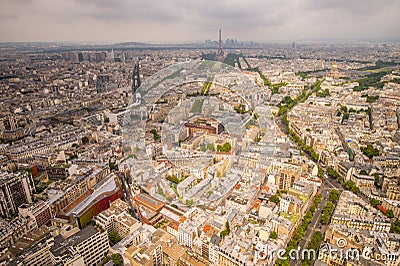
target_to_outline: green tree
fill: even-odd
[[[213,143],[209,143],[208,145],[207,143],[207,149],[211,151],[215,151],[215,147]]]
[[[273,195],[270,197],[270,201],[276,204],[280,201],[280,199],[277,195]]]
[[[156,140],[160,139],[160,137],[155,129],[153,129],[149,131],[151,132],[149,133],[153,134],[153,137],[154,141],[158,141]]]
[[[336,179],[340,176],[339,175],[333,168],[329,167],[325,170],[328,172],[328,176],[332,178]]]
[[[349,190],[356,194],[357,194],[361,191],[360,190],[353,181],[347,181],[346,183],[345,181],[345,186],[346,190]]]
[[[276,239],[278,236],[277,232],[273,231],[271,231],[270,234],[269,238],[270,237],[272,239]]]
[[[121,239],[121,238],[118,233],[117,233],[113,231],[108,234],[109,240],[113,246],[114,245],[117,244]]]
[[[360,174],[363,175],[368,175],[368,172],[367,171],[363,169],[363,170],[360,171]]]
[[[171,182],[177,184],[178,184],[182,181],[174,175],[170,175],[169,177],[168,175],[166,179]]]
[[[316,95],[318,97],[325,97],[330,96],[330,93],[329,89],[325,89],[325,90],[317,92]]]
[[[400,220],[396,219],[398,220],[395,221],[391,224],[390,233],[400,234]]]
[[[389,218],[394,218],[394,214],[393,210],[390,209],[386,211],[386,216]]]
[[[322,179],[324,178],[324,173],[323,169],[319,166],[318,167],[318,177]]]
[[[121,255],[117,253],[118,254],[112,254],[111,256],[111,260],[116,266],[120,266],[123,265],[123,259]]]
[[[229,235],[230,231],[230,226],[228,221],[227,220],[225,224],[225,228],[220,234],[220,236],[223,238],[228,235]]]
[[[328,200],[332,202],[337,202],[339,200],[340,194],[338,190],[334,189],[330,192],[329,197],[329,199]]]
[[[109,166],[110,170],[118,169],[117,168],[117,166],[114,162],[110,161],[109,162]]]
[[[81,142],[82,140],[82,144],[86,144],[89,143],[89,138],[85,136],[83,138],[82,136]]]
[[[290,96],[286,96],[282,99],[281,103],[284,104],[291,104],[289,103],[293,102],[293,100]]]
[[[279,198],[280,196],[281,198],[282,194],[287,194],[288,191],[286,190],[278,190],[276,194]]]
[[[118,254],[113,254],[110,256],[105,256],[102,261],[103,263],[103,265],[111,261],[115,264],[114,265],[118,266],[122,266],[123,264],[123,259],[121,255],[117,253]]]
[[[377,207],[380,203],[380,201],[375,199],[370,199],[370,204],[375,207]]]
[[[373,147],[371,144],[368,144],[366,147],[362,147],[360,148],[364,155],[365,155],[370,159],[371,159],[375,156],[379,156],[379,154],[380,154],[378,149]]]
[[[217,151],[220,152],[227,152],[231,151],[231,147],[232,148],[230,143],[229,142],[225,142],[227,143],[224,143],[224,145],[217,145]]]
[[[323,207],[323,211],[321,219],[321,223],[324,224],[330,223],[329,222],[329,221],[333,212],[334,208],[334,204],[330,201],[328,201],[326,205]]]
[[[380,181],[380,177],[378,173],[375,173],[373,174],[374,178],[374,186],[378,188],[381,188]]]
[[[192,199],[187,199],[185,202],[186,205],[190,207],[191,206],[194,204],[194,200]]]

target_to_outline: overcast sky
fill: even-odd
[[[235,38],[240,41],[267,41],[317,39],[375,39],[400,40],[400,0],[203,0],[36,0],[0,0],[0,41],[41,41],[104,42],[108,43],[132,41],[143,42],[180,42],[203,41],[207,39],[217,40],[218,36],[218,29],[222,28],[223,38]]]

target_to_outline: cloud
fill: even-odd
[[[127,41],[166,42],[199,41],[209,38],[216,39],[218,29],[222,27],[225,38],[235,37],[239,40],[257,40],[257,41],[330,38],[368,38],[372,39],[381,38],[400,39],[399,23],[400,0],[323,0],[250,0],[246,1],[232,0],[152,0],[35,0],[0,0],[2,8],[0,12],[0,41],[101,41],[112,42]]]

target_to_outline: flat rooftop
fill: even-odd
[[[149,195],[144,193],[142,193],[135,196],[135,200],[147,206],[148,207],[155,209],[159,209],[163,207],[164,205],[164,203]]]

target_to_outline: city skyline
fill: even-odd
[[[320,2],[312,0],[297,2],[292,0],[263,2],[255,0],[250,2],[228,1],[215,2],[193,1],[189,2],[178,0],[167,2],[160,1],[140,2],[120,0],[111,4],[106,1],[48,1],[22,0],[16,1],[2,0],[2,11],[0,11],[0,42],[84,42],[107,43],[129,42],[170,43],[200,42],[206,39],[216,40],[219,27],[223,30],[223,39],[236,38],[241,41],[269,42],[274,41],[333,39],[344,40],[348,39],[379,40],[399,40],[400,36],[396,26],[400,24],[398,14],[400,6],[399,1],[388,1],[384,5],[379,1],[374,0],[364,1],[355,0],[343,2],[337,1],[328,1]]]
[[[23,266],[35,265],[90,266],[97,265],[134,266],[400,266],[400,30],[400,0],[306,0],[192,1],[86,0],[0,0],[0,197],[0,265]]]

